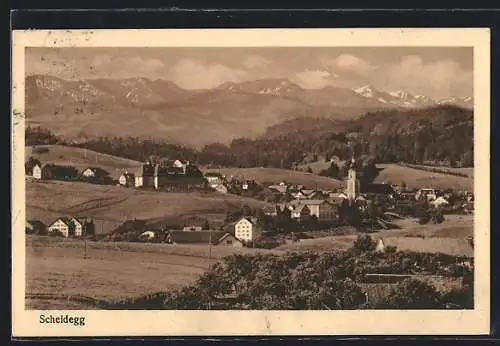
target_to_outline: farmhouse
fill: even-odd
[[[289,208],[291,212],[291,218],[294,219],[298,220],[303,221],[310,219],[311,213],[311,211],[307,205],[303,204],[297,204],[295,205],[291,205]]]
[[[273,191],[275,191],[279,193],[284,194],[287,192],[288,187],[283,182],[283,186],[282,184],[274,185],[269,185],[268,188]]]
[[[449,205],[449,202],[443,197],[441,196],[430,202],[431,206],[432,205],[436,208],[440,208],[438,207]]]
[[[306,206],[310,213],[310,216],[315,216],[318,220],[325,221],[329,221],[336,220],[338,216],[338,207],[335,205],[325,200],[318,199],[316,200],[297,200],[290,203],[293,207],[292,214],[292,218],[297,218],[299,211],[303,216],[305,212],[300,208],[304,208],[301,206]]]
[[[269,216],[273,216],[273,217],[278,215],[278,207],[276,206],[264,206],[262,210],[264,214],[265,215]]]
[[[57,219],[49,225],[48,229],[48,233],[59,232],[65,237],[74,236],[78,236],[76,237],[82,236],[83,232],[83,222],[78,219],[74,217],[62,217]]]
[[[197,232],[202,231],[202,227],[200,226],[196,226],[192,225],[194,226],[187,226],[183,228],[183,231],[186,232]]]
[[[258,226],[255,218],[241,218],[235,225],[235,237],[241,241],[254,241],[260,238],[262,234],[262,230]]]
[[[181,168],[184,175],[186,173],[186,169],[190,162],[186,160],[182,160],[176,159],[172,164],[173,167],[177,168]]]
[[[205,175],[205,179],[206,179],[210,187],[215,188],[215,187],[223,182],[223,176],[221,173],[215,172],[207,172]]]
[[[46,229],[46,225],[39,220],[27,220],[25,226],[26,234],[41,234],[45,233]]]
[[[221,237],[217,242],[217,245],[231,246],[234,247],[242,247],[243,245],[243,243],[233,235],[229,233],[227,233]]]
[[[32,175],[34,179],[41,180],[45,180],[50,179],[53,177],[52,166],[47,164],[41,164],[43,165],[36,164],[33,168],[33,170]]]
[[[144,164],[136,171],[135,176],[135,187],[153,187],[154,185],[154,179],[155,167],[148,162]]]
[[[83,170],[81,174],[83,177],[90,178],[100,178],[105,177],[109,175],[105,170],[99,167],[89,167],[84,170]]]
[[[440,253],[469,258],[474,258],[474,250],[473,243],[471,243],[469,239],[465,238],[435,237],[424,238],[416,237],[386,237],[378,239],[376,247],[376,252],[386,252],[388,247],[396,247],[396,251],[405,251],[429,253]]]
[[[126,171],[119,177],[119,184],[123,186],[129,187],[133,187],[135,184],[135,175]]]

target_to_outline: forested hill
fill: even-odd
[[[266,135],[258,139],[235,138],[229,145],[217,143],[207,145],[199,150],[166,143],[161,140],[144,140],[130,137],[94,138],[78,144],[72,144],[70,140],[61,140],[46,130],[35,128],[29,128],[26,133],[26,145],[47,144],[65,144],[88,148],[100,152],[124,157],[136,160],[144,160],[150,155],[165,157],[183,157],[199,164],[212,164],[221,166],[290,168],[302,162],[305,157],[310,155],[329,157],[336,156],[342,159],[348,159],[354,150],[360,155],[372,156],[378,162],[400,162],[423,163],[427,161],[452,161],[467,166],[473,166],[473,111],[451,106],[437,106],[431,108],[412,110],[393,110],[370,112],[358,119],[345,122],[322,119],[297,118],[272,127]]]

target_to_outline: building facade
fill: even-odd
[[[241,218],[235,225],[235,237],[241,241],[245,241],[249,242],[257,240],[261,237],[262,233],[256,223],[256,220],[252,220],[247,218]]]

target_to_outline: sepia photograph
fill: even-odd
[[[111,43],[112,31],[87,33],[21,32],[14,93],[13,114],[13,196],[13,271],[17,309],[33,314],[32,327],[50,334],[56,324],[84,328],[101,311],[108,319],[124,310],[132,318],[153,311],[200,314],[224,311],[226,328],[231,322],[229,312],[271,311],[284,318],[294,312],[295,323],[304,323],[297,314],[317,311],[325,326],[329,324],[327,314],[373,313],[372,324],[395,322],[392,312],[417,312],[438,324],[448,315],[465,322],[468,311],[483,329],[488,321],[489,263],[489,141],[489,51],[488,30],[441,30],[405,31],[378,29],[378,41],[362,30],[357,36],[345,29],[330,31],[323,41],[309,30],[281,41],[288,30],[269,30],[269,43],[262,34],[243,34],[219,44],[207,45],[207,29],[192,43],[161,29],[149,35],[121,34]],[[212,315],[199,315],[189,328],[207,333],[200,325]],[[308,333],[299,327],[286,333]],[[219,30],[225,35],[242,30]],[[387,321],[376,321],[379,311]]]

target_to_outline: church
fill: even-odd
[[[393,187],[389,184],[360,183],[360,177],[356,169],[357,164],[355,158],[353,157],[350,163],[347,178],[345,193],[349,201],[363,200],[367,198],[376,197],[385,197],[392,198],[395,192]]]

